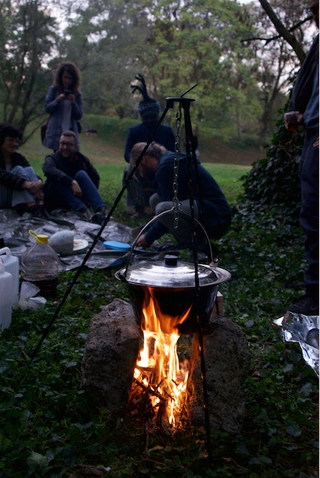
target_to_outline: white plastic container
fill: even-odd
[[[3,247],[5,248],[0,249],[0,256],[4,262],[5,271],[11,274],[13,282],[12,287],[12,303],[13,307],[17,306],[19,299],[19,261],[18,257],[12,255],[11,250],[7,247]]]
[[[0,260],[0,331],[9,327],[11,323],[12,317],[12,275],[5,271],[5,267],[3,262],[4,261]]]
[[[58,278],[59,258],[55,251],[50,246],[48,243],[48,236],[43,234],[38,234],[30,229],[29,233],[35,238],[36,243],[27,250],[23,255],[21,259],[21,272],[22,280],[29,282],[37,286],[40,290],[39,294],[46,298],[54,298],[56,295],[56,290]]]

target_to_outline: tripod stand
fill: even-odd
[[[191,163],[194,163],[196,173],[196,156],[192,139],[192,130],[190,114],[190,106],[194,99],[182,97],[175,97],[167,98],[167,103],[164,111],[149,139],[122,187],[109,212],[86,254],[81,265],[77,270],[60,303],[55,311],[38,344],[31,357],[31,361],[34,360],[43,342],[49,333],[64,304],[72,290],[103,231],[120,201],[126,189],[128,184],[141,162],[156,132],[169,110],[173,108],[177,102],[179,105],[179,116],[177,116],[177,122],[181,122],[181,109],[184,113],[186,157],[187,156],[189,170],[191,173]],[[204,407],[207,438],[207,447],[209,456],[211,452],[210,437],[210,427],[207,392],[206,381],[206,372],[204,355],[202,318],[198,315],[199,333],[199,341],[200,345],[199,349],[201,358],[201,368],[203,380]],[[194,208],[194,195],[191,187],[190,190],[190,201],[191,223],[194,228],[192,232],[193,250],[193,258],[195,269],[195,278],[196,300],[199,304],[200,289],[198,269],[198,257],[196,245],[196,226]],[[178,226],[179,207],[177,183],[172,186],[174,186],[174,212],[176,219],[177,228]],[[179,148],[178,141],[176,141],[176,160],[178,163],[178,156]],[[179,139],[179,135],[177,135],[177,140]]]

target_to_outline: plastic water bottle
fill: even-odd
[[[38,234],[30,229],[29,234],[35,239],[36,243],[27,250],[23,255],[21,261],[21,272],[22,280],[25,281],[30,282],[37,286],[40,290],[39,294],[46,298],[52,298],[56,296],[56,291],[58,278],[59,258],[55,251],[51,247],[48,242],[48,236],[43,234]]]
[[[12,287],[12,303],[13,307],[17,306],[19,299],[19,261],[18,257],[12,255],[11,250],[7,247],[3,247],[0,251],[0,257],[4,262],[5,271],[11,274],[13,282]]]
[[[0,333],[1,329],[9,328],[12,318],[12,275],[5,271],[5,267],[3,262],[1,258],[0,263]]]

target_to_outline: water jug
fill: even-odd
[[[1,330],[9,327],[11,323],[12,315],[12,275],[5,271],[5,267],[2,259],[0,259],[0,333]]]
[[[0,251],[0,256],[4,263],[5,271],[11,274],[13,282],[12,287],[12,303],[13,307],[17,306],[19,299],[19,259],[11,254],[11,250],[7,247],[3,247]]]
[[[46,298],[52,298],[56,296],[56,291],[58,278],[59,258],[55,251],[51,247],[48,242],[48,236],[43,234],[38,234],[30,229],[29,234],[36,240],[35,244],[28,249],[23,255],[21,261],[21,272],[22,280],[33,283],[35,285],[40,289],[39,295],[40,295]]]

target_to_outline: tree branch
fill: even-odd
[[[279,34],[284,40],[288,42],[295,52],[300,62],[302,64],[305,59],[306,55],[301,45],[285,26],[278,17],[269,3],[268,0],[259,0],[260,3],[263,9],[273,24]]]
[[[264,44],[267,44],[271,42],[280,38],[281,38],[281,34],[270,37],[253,37],[242,40],[241,39],[241,43],[245,43],[247,42],[259,40],[260,41],[265,41],[266,43]],[[307,22],[311,20],[312,20],[312,15],[308,15],[304,20],[302,20],[288,29],[289,32],[293,32],[294,31],[302,25]]]

